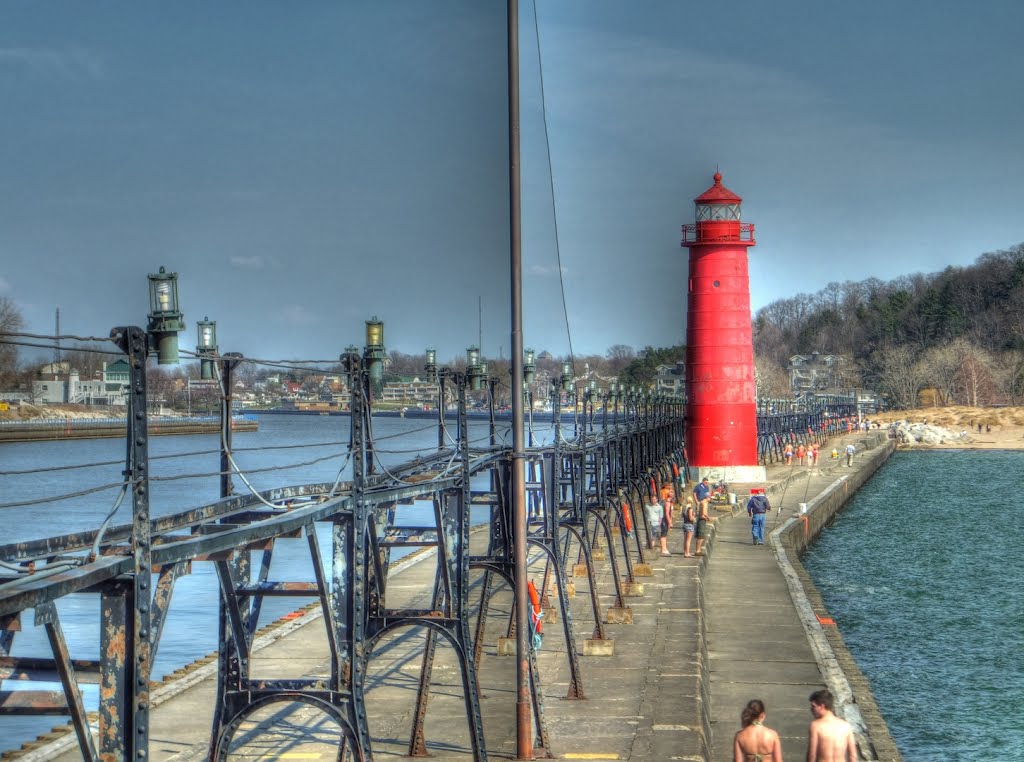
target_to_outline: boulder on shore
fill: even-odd
[[[955,431],[933,424],[921,423],[915,423],[908,420],[901,420],[890,423],[889,427],[898,444],[906,446],[929,446],[967,444],[974,441],[969,432],[965,430]]]

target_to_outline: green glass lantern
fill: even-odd
[[[370,320],[366,320],[366,343],[364,347],[363,357],[369,373],[370,380],[374,383],[379,383],[383,380],[384,363],[386,352],[384,341],[384,323],[374,315]]]
[[[198,341],[195,353],[201,358],[201,379],[206,380],[214,379],[213,366],[213,358],[218,352],[216,336],[216,321],[210,321],[207,315],[203,320],[197,322],[197,329]]]
[[[159,365],[175,364],[179,361],[178,344],[178,333],[184,330],[183,314],[179,310],[177,283],[177,273],[168,273],[162,265],[157,274],[149,274],[150,306],[149,320],[147,328],[149,351],[157,353]]]

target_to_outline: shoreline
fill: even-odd
[[[936,449],[989,450],[1024,450],[1024,407],[984,408],[961,406],[881,412],[869,418],[872,423],[878,423],[882,429],[895,426],[896,430],[917,436],[923,435],[927,441],[920,441],[909,436],[896,444],[899,450]],[[978,432],[979,424],[984,429]]]

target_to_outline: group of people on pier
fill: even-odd
[[[808,729],[808,762],[857,762],[857,748],[851,725],[834,713],[834,696],[827,690],[818,690],[809,696],[812,719]],[[753,698],[741,712],[741,728],[734,736],[734,762],[783,762],[783,753],[779,734],[765,724],[767,714],[764,701]],[[704,477],[695,486],[682,507],[683,556],[688,558],[704,555],[704,545],[711,533],[710,526],[714,519],[708,514],[714,491],[708,477]],[[677,484],[667,480],[658,492],[653,485],[646,499],[645,509],[653,540],[657,540],[661,556],[672,556],[668,548],[668,534],[673,525],[673,511],[677,499]],[[751,523],[751,544],[764,545],[766,517],[772,512],[771,504],[764,488],[752,488],[745,508]],[[785,463],[791,466],[794,455],[800,465],[817,465],[819,455],[817,442],[806,446],[799,442],[796,450],[788,443],[785,452]],[[851,462],[855,448],[851,443],[846,450],[847,466]],[[830,458],[839,459],[839,452],[834,448]],[[680,480],[678,485],[680,489],[684,482]]]
[[[834,714],[834,698],[830,691],[822,689],[812,693],[809,698],[810,711],[813,718],[808,728],[808,762],[857,762],[856,744],[851,724]],[[741,714],[741,728],[734,736],[734,762],[784,762],[779,733],[765,725],[766,709],[764,702],[754,698],[746,704]]]

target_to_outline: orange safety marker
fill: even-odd
[[[836,624],[832,618],[828,617],[824,617],[820,615],[816,614],[816,617],[820,625],[828,625],[835,626]]]
[[[621,505],[624,528],[628,535],[632,535],[633,527],[630,512],[630,507],[628,503],[624,502]]]
[[[528,583],[528,592],[532,606],[530,614],[530,618],[533,635],[532,637],[534,650],[540,650],[542,639],[542,609],[539,594],[533,581],[531,579]]]
[[[803,523],[805,538],[809,535],[809,519],[807,515],[802,515],[798,517],[801,521]]]

